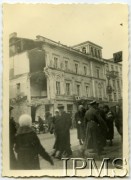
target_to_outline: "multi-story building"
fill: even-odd
[[[114,63],[114,59],[107,59],[109,60],[104,60],[105,62],[105,71],[106,81],[107,93],[108,101],[111,102],[120,102],[122,99],[122,64],[120,63]]]
[[[39,116],[44,119],[46,114],[50,111],[53,115],[55,110],[59,104],[63,104],[65,106],[65,110],[71,113],[71,114],[75,112],[77,108],[77,102],[81,100],[86,101],[94,99],[102,101],[106,101],[112,99],[107,97],[107,88],[108,84],[105,68],[105,62],[111,62],[103,59],[102,56],[102,47],[88,41],[71,47],[64,45],[59,42],[56,42],[41,36],[37,36],[35,40],[26,39],[17,37],[17,33],[10,37],[10,103],[16,107],[13,112],[15,115],[16,121],[21,113],[27,113],[31,114],[33,121]]]

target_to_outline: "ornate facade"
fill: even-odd
[[[10,103],[13,103],[17,110],[20,109],[18,112],[14,110],[15,115],[17,112],[17,117],[21,114],[26,112],[31,114],[34,120],[36,120],[39,114],[45,120],[46,113],[50,112],[54,115],[54,110],[57,108],[58,104],[62,104],[65,106],[65,110],[73,114],[77,110],[77,105],[80,101],[85,102],[95,99],[102,102],[113,101],[117,102],[119,98],[117,93],[117,98],[111,98],[108,92],[107,87],[109,88],[109,83],[106,71],[107,65],[112,62],[107,60],[107,61],[102,58],[102,47],[99,46],[91,42],[87,41],[83,43],[70,47],[64,45],[59,42],[56,42],[41,36],[37,36],[36,40],[32,40],[21,38],[19,38],[15,35],[10,38]]]

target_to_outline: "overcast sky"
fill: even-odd
[[[127,28],[128,30],[127,23],[128,19],[127,18],[127,6],[125,5],[78,5],[33,5],[10,5],[5,7],[6,23],[5,23],[8,33],[17,32],[19,37],[31,38],[35,39],[36,35],[41,35],[48,38],[69,46],[71,46],[88,40],[97,44],[103,47],[103,58],[112,58],[114,52],[120,51],[124,51],[127,44]]]

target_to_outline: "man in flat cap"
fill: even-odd
[[[64,105],[58,105],[59,113],[60,113],[59,117],[60,115],[59,125],[56,127],[58,128],[57,131],[57,136],[59,144],[59,152],[56,157],[56,158],[61,159],[63,155],[65,157],[69,157],[72,153],[70,146],[70,132],[71,122],[71,118],[69,114],[64,111]]]

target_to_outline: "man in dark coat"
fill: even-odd
[[[53,150],[54,149],[52,153],[52,156],[55,157],[57,152],[58,150],[59,152],[59,139],[58,135],[59,133],[59,129],[58,129],[60,121],[59,111],[57,108],[55,111],[55,115],[53,116],[52,125],[51,123],[50,133],[53,134],[54,134],[55,138],[55,142],[53,146]]]
[[[64,111],[64,107],[63,105],[59,105],[58,107],[60,114],[59,121],[57,121],[56,130],[57,138],[58,142],[58,146],[59,152],[56,157],[57,158],[61,159],[62,156],[67,157],[71,155],[72,153],[70,145],[70,133],[71,123],[71,119],[70,114],[69,114]]]
[[[16,169],[17,167],[16,160],[14,152],[14,149],[15,137],[17,129],[16,128],[16,124],[13,118],[12,116],[11,118],[11,113],[14,108],[12,107],[14,106],[10,106],[9,109],[9,138],[10,142],[9,140],[10,144],[10,168],[12,169]]]
[[[103,150],[103,148],[106,144],[106,140],[108,128],[106,121],[106,114],[103,109],[102,107],[99,107],[99,103],[97,101],[96,105],[97,115],[99,124],[100,136],[99,135],[100,139],[100,143],[102,148]]]
[[[38,138],[36,134],[31,128],[32,121],[30,116],[25,114],[19,118],[19,122],[20,126],[17,132],[15,148],[15,150],[17,154],[17,160],[18,168],[16,169],[25,170],[35,170],[40,169],[39,159],[38,155],[40,155],[52,165],[53,165],[53,162],[51,158],[45,150],[41,144],[39,139]]]
[[[94,153],[97,153],[99,156],[102,152],[101,139],[100,133],[99,120],[99,115],[97,110],[96,109],[96,101],[92,101],[90,104],[90,106],[89,111],[88,109],[85,115],[85,123],[87,124],[86,131],[86,138],[84,143],[84,147],[85,151],[87,149],[92,149],[93,154]]]
[[[123,116],[122,107],[121,109],[120,105],[117,104],[114,109],[114,115],[115,121],[115,125],[119,134],[120,134],[122,138],[123,134]]]
[[[77,137],[79,140],[80,145],[82,145],[84,141],[85,137],[85,126],[84,121],[85,111],[83,105],[79,105],[78,110],[75,115],[75,119],[77,131]]]
[[[106,105],[103,107],[105,114],[106,112],[106,121],[108,129],[107,136],[107,140],[111,141],[110,142],[110,146],[112,146],[113,142],[112,141],[114,137],[114,118],[112,112],[111,113],[110,109],[108,105]]]

